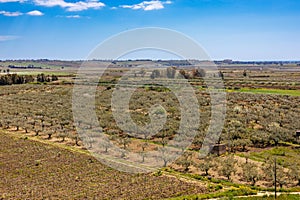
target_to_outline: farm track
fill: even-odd
[[[239,198],[243,199],[241,198],[254,197],[266,197],[275,196],[275,193],[273,192],[260,192],[255,195],[241,196],[236,196],[233,198]],[[291,193],[283,192],[277,192],[277,196],[283,195],[284,194],[299,195],[300,195],[300,192],[289,192]],[[220,200],[225,198],[213,198],[211,199],[207,199],[210,200]]]

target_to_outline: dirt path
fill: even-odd
[[[267,197],[271,196],[275,196],[275,193],[274,192],[270,192],[266,191],[267,192],[259,192],[255,195],[241,196],[236,196],[233,198],[240,198],[255,197],[262,197],[267,196]],[[277,196],[280,196],[282,194],[287,194],[300,195],[300,192],[277,192]],[[220,200],[224,198],[214,198],[212,199],[208,199],[211,200]]]

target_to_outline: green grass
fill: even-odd
[[[291,147],[273,147],[275,148],[267,149],[263,150],[259,152],[251,152],[249,158],[256,161],[261,161],[261,162],[265,161],[266,158],[271,157],[276,157],[278,163],[284,166],[286,166],[290,163],[298,163],[296,164],[300,165],[299,155],[300,153],[300,149],[298,149]],[[242,154],[238,155],[243,157],[243,155]]]
[[[242,89],[232,90],[227,90],[227,92],[241,92],[246,93],[263,94],[268,94],[283,95],[296,96],[300,96],[300,90],[292,90],[274,89],[258,88],[252,89],[254,88],[240,88]]]
[[[196,180],[200,181],[205,182],[212,185],[221,185],[225,187],[233,187],[238,188],[244,186],[244,185],[236,183],[231,182],[226,180],[217,179],[213,178],[208,179],[208,177],[199,175],[200,174],[183,173],[170,168],[165,168],[161,170],[164,172],[166,172],[178,177],[184,177],[192,180]]]
[[[278,195],[277,200],[298,200],[300,199],[300,195],[288,194],[283,194],[279,196]],[[251,200],[274,200],[274,196],[270,196],[268,197],[265,196],[261,197],[248,197],[234,198],[232,199],[236,199]]]
[[[169,168],[166,168],[161,171],[164,173],[169,173],[179,178],[184,177],[193,180],[197,180],[207,184],[207,188],[210,193],[206,194],[199,194],[182,196],[171,198],[170,197],[171,200],[192,199],[207,199],[214,198],[229,197],[249,195],[257,194],[257,191],[262,191],[265,189],[263,188],[246,186],[242,184],[233,183],[229,181],[225,180],[215,179],[214,178],[208,179],[207,177],[196,174],[184,173],[179,172]]]
[[[204,199],[219,198],[226,197],[231,199],[235,196],[242,196],[253,195],[257,194],[257,192],[246,187],[242,187],[238,188],[230,189],[229,190],[213,193],[207,194],[189,195],[178,197],[168,199],[171,200],[189,200]]]

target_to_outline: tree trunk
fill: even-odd
[[[163,167],[166,167],[167,165],[167,160],[164,159],[164,163]]]
[[[210,175],[208,173],[208,169],[206,169],[205,172],[206,176]]]
[[[187,172],[189,171],[189,167],[185,167],[184,171]]]
[[[252,178],[252,186],[255,186],[256,182],[255,178]]]

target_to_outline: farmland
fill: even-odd
[[[300,67],[294,66],[236,66],[219,66],[226,93],[226,119],[218,143],[226,146],[226,152],[219,155],[211,155],[205,158],[199,158],[198,154],[206,134],[212,115],[210,89],[205,86],[206,81],[194,71],[192,66],[177,66],[169,69],[181,73],[192,86],[199,104],[200,122],[195,139],[178,160],[169,163],[162,158],[156,162],[166,163],[163,169],[147,174],[127,174],[105,166],[91,156],[87,150],[92,147],[93,141],[85,142],[85,138],[79,137],[73,117],[72,108],[72,97],[74,77],[79,67],[78,63],[39,61],[41,64],[34,62],[2,62],[3,70],[7,70],[8,65],[26,65],[33,64],[43,68],[30,71],[26,69],[11,69],[10,73],[35,75],[40,73],[57,75],[58,81],[39,83],[35,82],[21,85],[14,84],[0,87],[1,136],[0,166],[5,173],[1,174],[0,192],[4,199],[27,198],[90,198],[158,199],[194,195],[206,195],[210,193],[220,193],[215,196],[227,196],[232,189],[236,195],[254,194],[259,191],[272,190],[273,184],[273,164],[276,157],[278,166],[278,189],[289,191],[299,191],[300,172],[299,153],[299,140],[296,136],[296,131],[300,129],[299,119],[300,111],[299,103],[300,97]],[[133,121],[141,126],[151,122],[149,108],[156,105],[162,105],[166,113],[166,122],[160,132],[153,136],[134,137],[121,130],[114,118],[111,103],[111,99],[117,83],[126,72],[130,71],[132,66],[141,64],[133,61],[116,63],[106,70],[97,87],[95,96],[96,102],[96,113],[104,134],[116,145],[122,149],[145,155],[153,149],[163,149],[167,143],[174,138],[180,125],[180,104],[175,95],[167,88],[156,84],[139,85],[131,97],[129,108]],[[139,80],[148,76],[150,82],[168,81],[161,68],[160,76],[149,78],[153,73],[153,69],[136,68],[133,76]],[[110,145],[100,150],[104,154],[110,151]],[[148,157],[141,156],[140,160]],[[67,183],[70,187],[64,188]]]
[[[45,198],[74,199],[82,199],[86,198],[101,199],[121,198],[124,199],[141,199],[150,198],[154,199],[170,197],[176,195],[191,193],[201,193],[206,191],[205,187],[200,184],[194,184],[179,180],[174,177],[162,176],[154,176],[153,174],[135,175],[126,174],[109,168],[103,165],[85,151],[66,149],[60,146],[55,146],[50,144],[46,144],[25,138],[19,135],[14,134],[12,135],[1,131],[0,135],[1,141],[1,151],[0,167],[2,172],[0,176],[0,188],[1,198],[6,199],[38,199]]]

